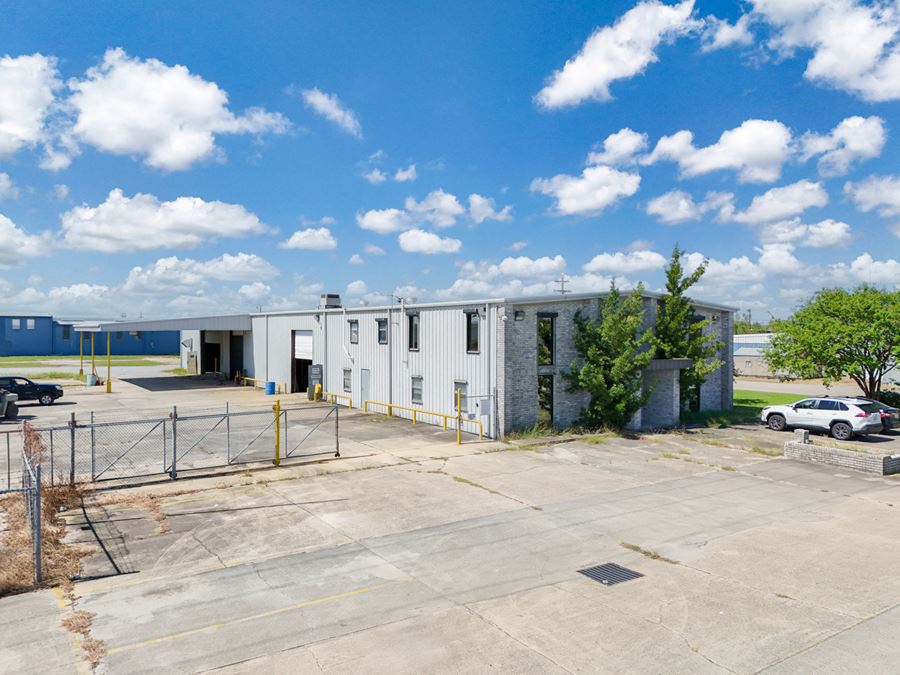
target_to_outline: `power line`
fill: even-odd
[[[568,280],[565,274],[562,274],[560,278],[554,281],[560,285],[560,287],[554,291],[563,296],[567,294],[573,292],[565,287]]]

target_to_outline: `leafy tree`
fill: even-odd
[[[885,375],[895,368],[900,360],[900,290],[891,292],[863,284],[854,290],[836,289],[821,289],[787,320],[777,322],[775,335],[765,356],[772,370],[788,373],[789,377],[822,377],[826,385],[847,376],[856,382],[866,397],[877,397]]]
[[[698,282],[705,272],[708,261],[704,260],[692,273],[686,275],[682,261],[684,252],[676,245],[672,252],[670,261],[666,268],[666,294],[661,298],[658,308],[654,341],[658,358],[690,358],[693,364],[680,372],[680,394],[682,406],[695,410],[699,408],[699,390],[708,375],[722,366],[724,362],[715,356],[725,345],[713,335],[705,332],[711,321],[695,314],[692,300],[684,293]]]
[[[642,331],[643,312],[642,285],[623,297],[613,282],[608,295],[603,298],[597,322],[587,317],[579,310],[574,317],[575,330],[574,343],[577,351],[583,362],[580,366],[574,360],[565,376],[572,390],[582,389],[590,393],[590,402],[582,412],[582,423],[592,428],[605,427],[620,429],[626,426],[648,399],[651,391],[642,389],[642,371],[653,358],[652,330]]]
[[[739,314],[735,316],[734,325],[734,331],[735,335],[753,333],[764,333],[771,332],[771,328],[769,323],[764,323],[756,321],[752,321],[752,316],[748,310],[743,315]]]

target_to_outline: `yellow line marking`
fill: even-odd
[[[85,662],[85,653],[82,648],[82,641],[78,635],[66,629],[60,625],[67,634],[69,643],[76,661],[75,667],[76,671],[79,675],[88,675],[91,671],[87,666]],[[58,607],[60,611],[61,616],[73,610],[71,604],[67,601],[63,592],[58,586],[51,589],[55,598]]]
[[[375,591],[398,584],[412,582],[413,578],[404,578],[396,581],[359,588],[342,593],[321,597],[297,603],[284,607],[228,621],[216,623],[144,641],[108,649],[106,654],[111,655],[183,638],[204,632],[217,630],[227,627],[277,615],[320,604],[340,600]]]

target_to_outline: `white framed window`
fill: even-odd
[[[358,320],[349,320],[349,340],[351,344],[358,344],[359,340],[359,324]]]
[[[343,369],[343,390],[348,393],[352,392],[352,369]]]
[[[384,318],[380,318],[376,319],[377,327],[377,334],[378,344],[388,344],[388,320]]]
[[[21,328],[21,320],[17,318],[12,318],[11,321],[11,326],[12,330],[20,330]]]
[[[423,378],[420,376],[411,378],[411,401],[415,404],[423,404]]]
[[[419,339],[420,319],[419,314],[410,314],[408,317],[408,349],[411,351],[419,351]]]
[[[26,329],[29,330],[34,330],[35,328],[35,319],[31,318],[27,318],[29,319],[26,319]]]

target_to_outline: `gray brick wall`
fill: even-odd
[[[732,316],[731,312],[706,308],[698,305],[696,308],[699,313],[715,320],[707,327],[706,334],[713,335],[725,345],[717,353],[717,357],[724,361],[724,365],[708,375],[700,390],[700,410],[724,410],[732,408],[733,390],[733,335]]]
[[[536,425],[538,404],[537,394],[539,374],[552,375],[554,384],[554,426],[563,427],[576,422],[590,398],[586,392],[568,390],[568,384],[563,375],[578,358],[574,345],[574,316],[578,308],[590,316],[597,317],[599,298],[553,301],[537,304],[507,304],[498,311],[505,313],[506,320],[498,322],[497,341],[498,385],[498,413],[501,433]],[[715,310],[720,319],[711,326],[725,343],[720,356],[727,364],[713,374],[701,389],[701,401],[705,409],[722,409],[731,407],[732,390],[731,365],[731,313]],[[677,405],[677,391],[672,392],[678,380],[674,372],[654,372],[647,381],[657,386],[644,414],[639,413],[632,422],[633,428],[655,428],[677,425],[679,418],[678,411],[672,408]],[[553,366],[537,366],[537,321],[539,312],[555,312],[555,361]],[[657,303],[656,298],[645,298],[643,327],[651,327],[655,322]],[[516,312],[522,312],[521,320],[515,321]]]
[[[900,455],[889,456],[843,450],[794,441],[789,441],[784,444],[784,458],[805,462],[825,464],[858,471],[880,475],[888,475],[900,473]]]
[[[679,424],[680,416],[679,369],[675,368],[647,369],[643,375],[644,387],[653,389],[647,402],[640,412],[640,417],[636,422],[635,427],[646,430],[658,428],[670,428]]]

